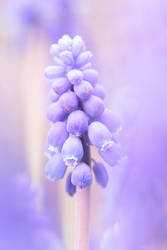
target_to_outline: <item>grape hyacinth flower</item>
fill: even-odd
[[[49,94],[50,102],[47,113],[47,117],[53,124],[48,133],[47,146],[47,153],[50,159],[46,167],[46,174],[48,178],[56,182],[64,176],[67,166],[73,166],[71,173],[67,178],[66,187],[67,192],[72,196],[75,192],[74,186],[78,186],[84,188],[91,185],[92,181],[92,168],[97,181],[102,187],[106,187],[108,180],[108,176],[105,168],[102,163],[94,163],[93,169],[88,159],[89,149],[91,145],[97,147],[99,154],[105,162],[112,166],[118,164],[121,158],[121,151],[119,143],[114,139],[114,134],[120,127],[119,120],[112,113],[109,109],[105,108],[104,103],[105,92],[104,87],[98,83],[98,74],[96,70],[92,68],[92,53],[86,50],[85,44],[81,37],[77,35],[72,39],[69,35],[65,35],[59,40],[57,44],[53,44],[50,49],[50,53],[53,57],[54,65],[48,66],[45,71],[45,75],[49,80],[51,88]]]
[[[104,104],[105,90],[98,82],[98,74],[96,70],[92,68],[92,53],[86,50],[85,44],[80,36],[76,36],[72,39],[68,34],[59,39],[57,44],[53,44],[50,49],[50,53],[53,57],[54,65],[48,66],[45,71],[45,75],[49,80],[51,88],[49,95],[50,101],[47,113],[47,118],[53,123],[48,135],[46,152],[49,158],[45,171],[46,177],[55,182],[64,177],[67,168],[72,168],[67,175],[66,182],[66,191],[72,197],[76,192],[76,222],[75,249],[80,250],[89,250],[89,187],[92,183],[93,178],[92,173],[93,172],[96,180],[101,187],[106,188],[108,181],[108,174],[105,166],[101,163],[91,159],[90,152],[90,147],[95,146],[98,150],[99,154],[103,160],[111,166],[117,165],[120,161],[122,155],[120,146],[115,137],[115,132],[119,130],[120,125],[110,111],[106,109]],[[91,166],[91,160],[95,165]]]

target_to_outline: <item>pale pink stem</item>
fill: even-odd
[[[90,191],[90,187],[85,188],[81,189],[78,187],[77,186],[76,195],[76,202],[75,221],[75,230],[74,249],[77,250],[88,250],[89,248],[89,201]],[[90,165],[90,149],[88,143],[88,136],[86,133],[82,138],[82,142],[84,150],[84,155],[82,161],[83,161],[89,165]]]
[[[75,227],[75,250],[88,250],[89,248],[89,197],[90,189],[89,187],[82,189],[81,190],[78,186],[77,188],[76,197],[76,202]]]

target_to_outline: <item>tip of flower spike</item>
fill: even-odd
[[[72,47],[72,40],[70,36],[68,35],[63,35],[62,38],[61,37],[58,41],[58,44],[60,48],[61,52],[63,50],[70,50]]]

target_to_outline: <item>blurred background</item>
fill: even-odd
[[[1,113],[0,134],[0,250],[42,250],[46,249],[53,250],[73,250],[73,236],[75,204],[75,197],[71,198],[66,194],[64,180],[56,184],[46,180],[44,174],[44,167],[46,160],[44,155],[45,143],[49,124],[46,118],[46,109],[48,101],[48,83],[44,76],[44,68],[52,62],[49,53],[49,46],[64,34],[74,35],[78,34],[82,36],[88,47],[94,54],[93,62],[99,73],[99,82],[104,85],[107,94],[105,104],[115,112],[121,120],[123,129],[119,137],[127,156],[120,166],[113,168],[107,167],[110,178],[108,187],[103,191],[94,181],[91,190],[91,250],[167,250],[167,118],[167,13],[167,2],[163,0],[108,0],[104,1],[92,0],[0,0],[0,64],[1,68],[0,89],[0,109]]]

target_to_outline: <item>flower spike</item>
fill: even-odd
[[[120,123],[118,118],[108,109],[104,107],[105,90],[103,86],[98,83],[98,72],[92,66],[92,53],[87,50],[84,42],[79,35],[72,38],[66,34],[59,39],[57,44],[53,44],[50,49],[50,53],[53,58],[53,65],[46,68],[45,75],[48,79],[50,83],[49,101],[49,106],[47,112],[47,118],[53,123],[48,134],[46,153],[49,159],[46,168],[46,174],[49,179],[56,181],[64,176],[67,166],[72,167],[66,178],[66,191],[71,197],[76,191],[76,185],[81,189],[88,187],[92,184],[92,170],[96,180],[103,188],[107,186],[108,180],[108,175],[105,167],[102,163],[94,161],[93,167],[90,163],[90,150],[91,145],[97,147],[100,156],[105,162],[112,166],[119,164],[122,156],[120,145],[115,138],[120,130]]]

